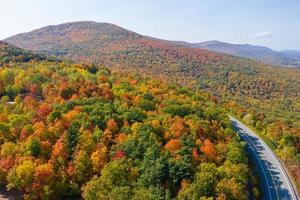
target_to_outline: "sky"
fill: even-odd
[[[0,0],[1,9],[0,16],[0,39],[4,39],[10,36],[23,32],[27,32],[41,27],[75,21],[87,21],[107,22],[112,23],[141,34],[163,39],[193,42],[201,42],[211,40],[218,40],[226,42],[241,44],[250,44],[266,46],[277,50],[292,49],[296,49],[300,50],[300,0],[25,0]]]

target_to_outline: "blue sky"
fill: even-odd
[[[48,25],[58,24],[66,22],[88,20],[103,22],[110,22],[142,34],[169,40],[182,40],[192,42],[200,42],[210,40],[218,40],[235,43],[247,43],[267,46],[277,50],[284,49],[300,49],[300,0],[105,0],[5,0],[1,0],[0,25],[0,40],[21,32],[25,32]]]

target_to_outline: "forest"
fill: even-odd
[[[283,161],[293,176],[300,191],[300,90],[300,70],[273,66],[247,59],[215,53],[199,49],[185,47],[165,41],[140,35],[117,26],[105,23],[83,22],[78,22],[44,28],[27,34],[9,38],[8,41],[33,50],[39,51],[65,59],[72,60],[61,63],[56,59],[38,55],[20,49],[5,43],[1,43],[0,54],[0,63],[13,71],[24,64],[31,70],[38,65],[42,68],[46,68],[39,61],[44,59],[48,69],[50,63],[57,65],[64,65],[63,68],[81,68],[72,63],[95,63],[80,67],[89,71],[89,77],[99,78],[98,70],[107,68],[117,74],[108,75],[109,88],[113,89],[113,80],[121,75],[130,74],[138,77],[137,84],[148,77],[166,86],[172,86],[176,88],[183,88],[190,93],[199,92],[207,96],[206,100],[223,109],[225,113],[230,113],[237,117],[258,133]],[[34,85],[38,92],[35,97],[38,103],[44,102],[48,94],[44,86],[50,84],[57,84],[56,87],[70,83],[69,74],[63,73],[58,68],[54,72],[59,74],[52,79],[60,79],[62,83],[56,83],[56,80],[43,79],[48,77],[42,76],[40,71],[32,72],[37,77],[27,78],[38,83],[21,86],[5,73],[0,77],[0,94],[11,101],[18,97],[22,103],[31,90],[29,85]],[[80,97],[78,93],[79,89],[75,87],[79,78],[72,77],[72,87],[63,92],[72,97],[73,93]],[[188,115],[190,105],[188,101],[182,104],[182,108],[172,108]],[[145,99],[146,108],[158,109],[157,102]],[[26,70],[17,82],[22,82],[27,77],[30,70]],[[92,88],[98,87],[98,83],[94,79],[86,81],[90,83]],[[160,101],[159,108],[173,104],[171,100],[168,104]],[[14,76],[21,76],[19,72],[13,72]],[[17,67],[13,67],[15,62],[21,62]],[[158,117],[167,112],[159,112]],[[185,114],[180,114],[182,118],[186,118]],[[34,62],[32,69],[31,64],[25,62]],[[113,96],[118,97],[112,89]],[[68,41],[72,37],[72,44]],[[83,94],[87,91],[82,89]],[[166,94],[170,91],[166,89]]]
[[[177,42],[159,39],[142,35],[113,24],[88,21],[74,22],[41,28],[30,32],[16,35],[6,39],[5,41],[22,48],[44,53],[48,55],[56,56],[73,61],[77,63],[94,63],[101,66],[113,68],[119,71],[130,72],[136,72],[160,79],[178,83],[182,85],[194,87],[208,91],[220,101],[227,102],[234,101],[248,109],[254,110],[265,115],[266,123],[278,120],[284,121],[287,125],[296,128],[300,128],[300,120],[299,116],[300,110],[300,73],[299,69],[294,69],[275,66],[252,60],[208,51],[198,48],[192,48],[181,45]]]
[[[24,50],[16,47],[5,42],[1,41],[0,42],[0,66],[4,64],[6,64],[10,62],[28,62],[32,60],[43,60],[50,59],[40,54],[36,54],[29,51]]]
[[[10,190],[14,189],[23,193],[25,199],[76,199],[81,198],[90,200],[99,199],[133,199],[138,200],[177,199],[181,200],[190,199],[247,199],[250,193],[255,197],[259,196],[258,184],[249,167],[244,144],[233,130],[227,114],[228,110],[223,107],[215,97],[203,91],[164,82],[134,73],[124,73],[91,64],[74,64],[66,62],[33,59],[29,62],[10,62],[0,67],[0,183]],[[249,191],[248,186],[249,181],[254,187]]]
[[[233,114],[258,133],[285,163],[297,184],[299,190],[300,180],[300,158],[299,101],[299,83],[297,71],[292,69],[275,68],[267,65],[262,68],[253,67],[252,61],[237,59],[236,66],[226,68],[221,64],[206,63],[210,71],[199,77],[199,82],[184,71],[174,75],[172,71],[161,73],[153,79],[153,73],[145,68],[120,68],[119,63],[106,69],[103,65],[87,64],[76,64],[31,53],[2,42],[0,50],[0,94],[1,98],[0,131],[1,157],[0,184],[21,191],[29,199],[73,198],[86,195],[85,199],[98,197],[85,191],[93,191],[97,185],[107,184],[98,182],[106,165],[120,157],[125,166],[130,163],[135,163],[129,167],[136,173],[127,188],[129,197],[145,195],[145,199],[170,198],[190,199],[200,197],[226,199],[247,198],[246,185],[248,181],[253,182],[254,186],[253,193],[258,196],[257,182],[251,173],[246,160],[231,161],[230,164],[242,164],[245,176],[242,182],[237,181],[236,177],[226,176],[226,185],[229,180],[236,179],[230,183],[239,189],[235,192],[216,189],[218,184],[224,177],[220,171],[223,165],[229,166],[229,149],[232,144],[235,151],[234,156],[245,158],[244,145],[232,130],[226,113]],[[205,192],[193,197],[182,191],[184,187],[195,186],[198,170],[202,163],[214,163],[217,170],[213,191]],[[37,174],[36,170],[41,164],[47,172],[44,176],[52,178],[40,180],[38,189],[33,190]],[[24,161],[32,167],[30,174],[16,174],[17,169],[21,170]],[[155,176],[154,162],[167,176],[163,177]],[[151,177],[156,180],[144,185],[140,183],[143,172],[144,179]],[[145,157],[149,148],[157,154],[153,158]],[[90,172],[80,181],[76,180],[77,172],[83,174]],[[145,125],[147,131],[140,136],[139,127]],[[79,155],[83,160],[74,162]],[[154,190],[158,196],[150,197]],[[187,157],[183,164],[178,160]],[[151,136],[147,144],[141,144]],[[21,183],[28,175],[26,184]],[[186,79],[183,79],[182,73],[186,73]],[[144,190],[151,186],[151,191]],[[114,130],[108,127],[113,124]],[[136,146],[140,150],[132,150]],[[79,171],[75,172],[76,164]],[[155,148],[150,144],[155,142]],[[15,180],[11,177],[20,177]]]

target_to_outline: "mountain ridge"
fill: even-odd
[[[116,39],[124,34],[124,36],[131,36],[135,35],[136,37],[140,36],[138,34],[113,24],[103,22],[100,23],[92,21],[81,21],[77,22],[69,22],[57,25],[51,25],[30,31],[31,32],[21,33],[16,35],[8,38],[4,40],[15,45],[19,47],[36,51],[44,51],[47,49],[39,48],[39,45],[50,45],[50,50],[55,50],[58,48],[63,48],[68,45],[72,42],[76,44],[81,44],[79,43],[87,42],[86,39],[92,40],[96,38],[89,38],[85,37],[88,33],[83,29],[90,30],[95,30],[95,32],[89,34],[90,37],[92,35],[97,36],[101,34],[103,35],[112,34],[112,38]],[[11,38],[21,38],[23,39],[16,42],[12,42]],[[33,36],[37,36],[36,41],[33,45],[32,38]],[[43,40],[39,40],[38,36],[44,36]],[[78,32],[75,31],[81,29],[84,31]],[[51,41],[56,40],[56,44],[54,44]],[[46,39],[50,41],[45,41],[44,41],[47,37],[51,37]],[[96,32],[100,30],[103,32]],[[64,39],[67,41],[61,41]],[[67,42],[64,45],[63,42]]]
[[[79,51],[82,49],[81,44],[90,42],[92,47],[95,51],[99,51],[98,44],[93,46],[94,41],[101,39],[103,43],[102,46],[107,46],[108,49],[110,44],[112,49],[115,46],[110,43],[113,42],[122,43],[128,46],[126,40],[131,39],[127,42],[133,42],[130,40],[143,39],[157,41],[170,45],[177,45],[192,48],[202,49],[218,53],[253,59],[262,62],[269,64],[288,67],[300,67],[300,51],[294,50],[276,51],[270,48],[262,46],[247,44],[233,44],[216,40],[196,43],[191,43],[183,41],[177,41],[165,40],[143,35],[111,23],[90,21],[78,21],[76,22],[71,22],[55,25],[51,25],[28,32],[18,34],[5,39],[5,41],[13,44],[18,47],[40,52],[54,54],[61,56],[67,54],[66,50],[71,46]],[[75,32],[78,29],[84,30],[80,32]],[[88,30],[96,30],[93,32],[89,33]],[[86,35],[93,36],[87,39]],[[39,36],[44,36],[40,41]],[[140,43],[136,45],[144,45],[144,43]],[[51,38],[44,38],[48,35]],[[33,40],[34,35],[36,37],[34,41]]]
[[[270,64],[291,67],[300,67],[300,55],[299,50],[293,50],[277,51],[267,47],[257,45],[245,44],[234,44],[220,41],[216,40],[209,41],[197,43],[181,43],[184,45],[189,46],[195,48],[201,48],[212,51],[231,55],[254,59]],[[298,52],[298,53],[291,55],[291,52]]]
[[[186,85],[194,84],[199,85],[203,88],[211,87],[206,85],[218,84],[214,86],[214,93],[221,89],[220,82],[228,82],[228,76],[232,73],[238,73],[246,77],[251,84],[251,76],[262,76],[270,82],[277,82],[278,76],[282,76],[295,73],[286,68],[276,67],[254,60],[218,53],[204,49],[185,46],[183,42],[175,42],[148,37],[109,23],[101,23],[89,21],[83,21],[79,22],[71,22],[58,25],[53,25],[37,29],[31,32],[16,35],[4,40],[19,47],[60,57],[82,63],[94,63],[100,65],[117,68],[126,71],[136,71],[157,76],[163,79],[179,82]],[[262,84],[268,85],[268,82],[260,83],[261,87],[250,93],[247,91],[243,92],[253,98],[260,99],[262,94],[267,98],[273,98],[274,93],[267,94]],[[232,93],[234,85],[239,83],[233,83],[226,89]],[[275,77],[268,77],[271,72]]]
[[[207,62],[212,62],[221,61],[224,56],[205,50],[181,46],[162,40],[141,35],[123,28],[108,23],[86,22],[74,22],[72,23],[66,23],[54,26],[49,26],[26,33],[16,35],[4,40],[21,48],[28,49],[33,51],[42,52],[51,55],[58,56],[78,62],[94,62],[101,65],[110,66],[114,66],[118,65],[129,70],[133,68],[146,70],[157,75],[169,73],[170,71],[174,72],[183,73],[188,77],[203,72],[203,67],[207,65]],[[189,70],[185,67],[189,65]]]

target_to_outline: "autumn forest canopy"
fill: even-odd
[[[272,66],[251,60],[183,46],[167,41],[146,37],[110,24],[90,22],[78,22],[43,28],[30,33],[18,35],[5,40],[19,47],[0,41],[0,185],[22,193],[26,199],[133,199],[137,200],[176,199],[182,200],[193,199],[248,199],[250,195],[255,198],[260,198],[259,183],[249,163],[244,143],[232,128],[228,115],[230,113],[240,119],[259,134],[284,162],[296,182],[300,187],[300,89],[299,70]],[[23,50],[17,47],[28,49],[34,51]]]
[[[0,73],[1,81],[1,107],[0,124],[1,160],[0,181],[10,189],[15,188],[24,192],[29,199],[72,199],[81,196],[85,199],[157,199],[215,197],[227,196],[236,199],[247,199],[246,184],[250,177],[244,150],[244,145],[233,131],[225,110],[216,104],[207,93],[194,92],[176,85],[168,85],[155,80],[132,75],[113,74],[107,69],[96,69],[92,66],[47,62],[35,62],[33,63],[20,63],[1,67]],[[231,187],[236,188],[232,192]]]

